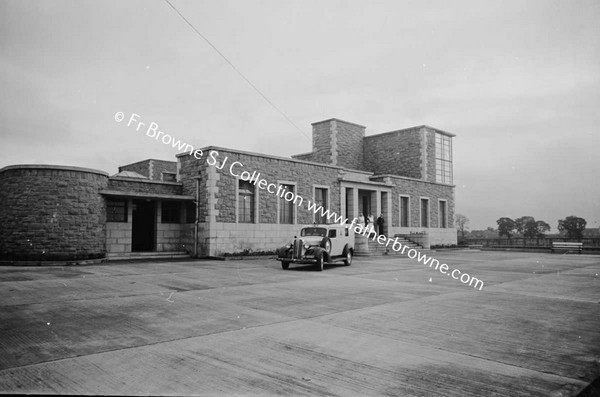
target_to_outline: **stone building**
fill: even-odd
[[[452,178],[452,134],[425,125],[365,137],[365,126],[335,119],[313,123],[313,151],[288,158],[211,146],[203,148],[195,155],[184,153],[176,156],[177,161],[147,160],[119,167],[119,173],[110,177],[105,172],[74,167],[38,165],[15,165],[0,169],[0,225],[0,261],[77,260],[107,257],[124,257],[137,252],[183,252],[201,257],[257,251],[273,251],[290,240],[303,224],[350,221],[362,214],[383,215],[386,235],[401,235],[424,246],[456,243],[456,232],[453,227],[454,205],[454,188]]]

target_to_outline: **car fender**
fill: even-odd
[[[312,250],[315,257],[316,259],[319,255],[323,255],[324,256],[324,260],[325,262],[329,262],[330,259],[328,254],[324,248],[320,247],[312,247]]]
[[[346,255],[349,250],[353,255],[353,247],[349,244],[347,243],[344,247],[343,252],[343,256],[347,256]]]

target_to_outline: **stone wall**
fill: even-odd
[[[177,161],[172,161],[156,160],[152,159],[154,160],[150,160],[150,180],[162,181],[162,172],[167,172],[176,174],[177,170]]]
[[[116,190],[124,192],[137,193],[164,194],[165,195],[182,195],[182,184],[177,182],[170,182],[152,181],[136,179],[131,179],[120,177],[111,177],[108,181],[108,185],[107,189],[112,190]]]
[[[298,224],[305,224],[314,222],[314,212],[307,210],[307,202],[314,199],[314,185],[329,186],[329,195],[330,199],[329,208],[333,211],[339,212],[340,208],[339,187],[339,169],[335,167],[325,166],[284,159],[227,151],[216,149],[219,153],[220,167],[227,158],[224,168],[220,170],[215,166],[205,165],[217,171],[218,178],[214,195],[216,199],[215,208],[218,213],[216,217],[216,222],[233,223],[237,222],[236,215],[238,178],[232,175],[230,171],[231,165],[236,161],[244,165],[236,164],[232,169],[235,174],[239,174],[244,171],[260,173],[259,179],[264,179],[268,182],[278,185],[290,183],[295,185],[295,195],[302,197],[302,206],[296,206]],[[255,186],[255,198],[258,202],[258,213],[254,223],[278,224],[278,196]]]
[[[409,228],[413,228],[420,227],[420,201],[421,197],[429,199],[429,227],[438,227],[439,223],[439,208],[438,204],[439,200],[446,200],[447,204],[447,224],[448,228],[453,228],[454,210],[455,205],[454,198],[454,186],[428,182],[413,179],[388,176],[394,185],[392,197],[392,227],[400,227],[400,196],[409,196],[410,204],[410,213]]]
[[[225,254],[235,254],[247,252],[274,252],[284,245],[293,241],[293,237],[299,233],[302,226],[300,225],[245,224],[231,223],[221,223],[215,225],[213,233],[210,238],[210,253],[206,253],[206,256],[219,256]]]
[[[136,172],[147,177],[151,180],[160,181],[162,180],[162,172],[177,173],[177,161],[170,161],[151,159],[149,159],[119,167],[119,172],[124,171],[131,171]]]
[[[0,259],[17,261],[74,260],[101,258],[106,255],[106,209],[104,200],[98,192],[107,186],[108,174],[101,171],[74,167],[43,165],[16,165],[0,169]]]
[[[436,146],[435,141],[435,131],[430,129],[426,129],[427,143],[426,150],[427,162],[427,166],[426,173],[428,181],[436,182],[436,169],[435,150]]]
[[[289,236],[276,236],[273,227],[279,223],[278,211],[280,197],[254,185],[256,207],[255,222],[251,224],[238,222],[236,214],[239,178],[230,173],[240,175],[243,171],[260,173],[259,179],[263,179],[278,186],[282,184],[295,184],[295,194],[302,198],[302,206],[295,205],[296,223],[292,225],[280,225],[287,231],[298,231],[301,224],[310,224],[314,222],[314,212],[307,210],[307,202],[314,200],[314,186],[329,186],[329,210],[339,212],[340,208],[339,186],[340,168],[263,155],[233,151],[221,148],[212,147],[204,149],[204,156],[200,160],[188,155],[179,155],[180,167],[180,174],[184,195],[195,195],[195,177],[200,175],[200,201],[199,248],[200,256],[216,255],[221,236],[218,231],[222,224],[231,224],[240,231],[232,241],[231,248],[241,251],[245,249],[256,249],[261,242],[255,241],[252,232],[246,236],[245,230],[272,230],[271,236],[279,241]],[[217,161],[212,165],[206,161],[214,162],[210,156],[211,150],[215,151],[213,157]],[[258,225],[272,225],[263,227]]]
[[[364,170],[364,164],[363,157],[364,155],[363,142],[365,135],[365,127],[355,124],[346,122],[339,120],[335,120],[336,128],[336,142],[337,158],[336,165],[351,169],[360,170]]]
[[[313,126],[312,138],[313,142],[313,155],[310,161],[327,164],[332,164],[332,149],[331,145],[332,133],[330,123],[328,120],[323,122],[315,123],[311,126]]]
[[[131,208],[131,200],[129,200],[128,207],[129,214],[128,217],[128,222],[106,222],[106,248],[108,253],[124,253],[132,251],[132,231]]]
[[[421,127],[417,127],[409,129],[401,130],[387,133],[364,137],[364,169],[377,174],[387,174],[403,176],[420,179],[422,176],[421,166],[422,162],[421,155],[422,136]]]

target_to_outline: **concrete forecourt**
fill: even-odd
[[[600,375],[600,261],[598,256],[465,251],[437,251],[436,258],[486,279],[486,288],[481,292],[401,256],[358,257],[351,266],[330,266],[322,273],[305,266],[283,272],[276,260],[137,262],[121,262],[75,267],[0,267],[0,393],[31,393],[153,395],[232,395],[449,396],[574,396]]]

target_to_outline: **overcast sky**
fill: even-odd
[[[573,214],[586,218],[589,227],[600,226],[600,0],[530,1],[307,1],[208,1],[172,0],[173,5],[297,126],[301,132],[272,107],[163,1],[0,1],[0,165],[39,163],[81,166],[116,173],[118,166],[149,158],[173,160],[177,151],[113,120],[116,111],[139,114],[143,122],[156,122],[161,130],[198,147],[213,145],[284,156],[311,151],[311,123],[334,117],[367,126],[367,135],[425,124],[454,134],[456,211],[470,217],[472,230],[496,225],[496,218],[529,215],[548,222],[556,233],[557,220]]]

